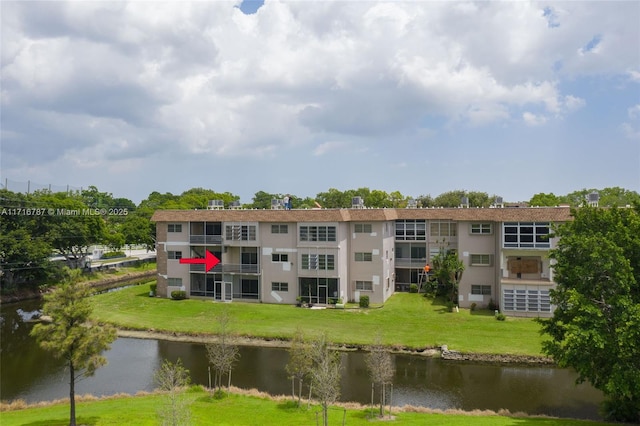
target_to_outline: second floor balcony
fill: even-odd
[[[248,274],[260,274],[260,264],[236,264],[226,263],[224,264],[218,264],[207,272],[212,273],[225,273]],[[205,264],[190,264],[190,272],[205,272]]]

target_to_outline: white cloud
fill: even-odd
[[[537,115],[530,112],[525,112],[521,115],[525,123],[526,124],[530,126],[539,126],[545,124],[547,120],[546,117],[545,117],[541,115]]]
[[[160,152],[202,158],[276,158],[284,150],[297,150],[326,158],[348,145],[361,147],[383,158],[389,139],[426,146],[461,129],[503,126],[518,120],[530,126],[542,126],[585,110],[590,99],[579,84],[563,84],[589,76],[640,81],[637,18],[640,6],[633,2],[469,2],[289,2],[268,0],[255,14],[245,15],[235,6],[239,2],[4,2],[2,20],[2,130],[5,170],[17,171],[48,163],[112,168],[112,162],[150,158]],[[628,117],[640,114],[635,108]]]

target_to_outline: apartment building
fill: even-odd
[[[294,210],[273,209],[269,210],[220,209],[210,210],[159,210],[152,217],[157,227],[158,295],[168,298],[173,290],[186,290],[188,297],[225,301],[239,301],[281,304],[295,304],[298,295],[315,304],[328,304],[330,299],[357,300],[366,294],[372,303],[384,303],[395,291],[408,291],[411,284],[424,280],[423,269],[442,248],[456,251],[465,266],[459,288],[459,306],[468,307],[475,302],[480,308],[494,301],[507,316],[550,316],[553,308],[549,300],[549,291],[554,285],[549,251],[557,242],[549,237],[553,224],[571,220],[569,207],[541,208],[444,208],[370,209],[366,208]],[[213,253],[221,262],[206,273],[204,264],[180,264],[180,258],[204,258],[206,251]]]

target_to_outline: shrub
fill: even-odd
[[[180,290],[176,290],[171,292],[171,298],[175,300],[181,300],[186,299],[186,291]]]
[[[335,305],[337,302],[337,298],[329,298],[328,300],[328,304],[333,305]]]
[[[506,316],[502,313],[498,313],[496,316],[496,320],[500,321],[504,321],[506,320]]]
[[[157,290],[157,283],[153,283],[151,284],[150,285],[150,291],[151,291],[155,294]]]
[[[367,297],[366,295],[364,296],[360,296],[359,305],[360,308],[368,308],[370,303],[370,299],[368,295]]]
[[[110,259],[115,258],[126,257],[126,255],[124,252],[120,251],[114,251],[112,252],[108,252],[104,253],[101,257],[103,259]]]
[[[410,293],[418,293],[418,285],[414,283],[413,282],[410,286]]]
[[[453,309],[455,305],[454,302],[450,301],[447,301],[445,305],[447,309],[448,312],[453,312]]]
[[[475,311],[475,310],[477,306],[478,305],[474,302],[472,303],[471,303],[470,307],[470,311]]]

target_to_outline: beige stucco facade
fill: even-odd
[[[397,291],[408,291],[411,285],[426,280],[421,270],[441,248],[456,251],[465,268],[459,287],[459,305],[484,307],[492,302],[508,315],[549,316],[553,310],[548,304],[548,290],[554,286],[549,252],[556,242],[547,238],[550,224],[570,220],[569,208],[470,209],[366,209],[157,211],[152,218],[157,224],[158,258],[158,295],[168,298],[173,290],[185,290],[190,298],[282,304],[295,304],[298,298],[316,304],[329,304],[338,300],[355,301],[366,295],[372,303],[383,303]],[[204,265],[182,264],[179,258],[203,258],[208,250],[220,259],[220,264],[208,272],[204,272]]]

